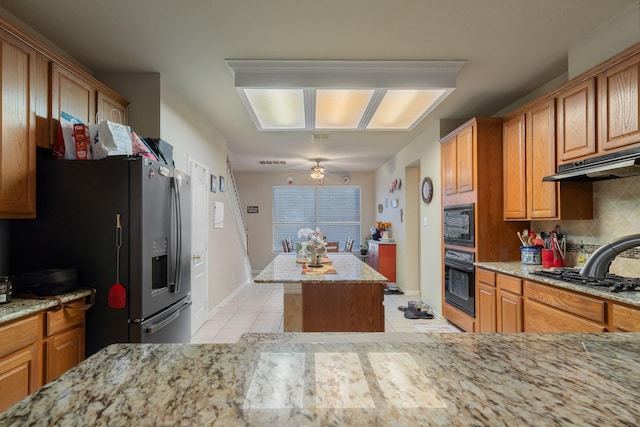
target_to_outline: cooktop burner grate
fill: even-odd
[[[570,268],[559,268],[551,270],[543,270],[531,272],[532,274],[567,282],[569,283],[591,287],[596,287],[603,290],[607,290],[611,292],[627,292],[640,291],[640,279],[636,278],[629,278],[623,277],[613,274],[607,274],[606,278],[601,280],[595,279],[585,278],[580,275],[579,270]]]

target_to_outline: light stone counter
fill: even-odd
[[[542,265],[529,265],[514,261],[515,262],[476,262],[475,266],[500,273],[504,273],[533,281],[544,283],[571,290],[633,305],[640,306],[640,292],[611,292],[592,287],[575,284],[531,274],[532,271],[537,271],[542,270]]]
[[[526,426],[589,426],[638,425],[640,412],[640,333],[578,334],[414,334],[373,334],[368,342],[262,342],[250,344],[211,344],[191,345],[151,344],[118,344],[107,347],[0,415],[0,426],[42,425],[71,426],[297,426]]]
[[[48,310],[57,306],[57,301],[53,299],[33,299],[17,298],[13,297],[10,303],[0,305],[0,324],[36,313],[41,311]],[[65,303],[90,295],[91,291],[85,289],[81,289],[76,291],[56,296],[59,298]]]
[[[363,283],[388,282],[387,278],[382,275],[365,263],[351,253],[341,253],[337,252],[324,254],[331,260],[337,274],[318,275],[302,274],[302,264],[296,262],[296,253],[286,253],[278,254],[274,260],[261,272],[254,279],[254,283],[277,283],[324,282],[328,283],[337,282]]]

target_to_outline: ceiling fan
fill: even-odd
[[[311,168],[311,170],[310,177],[317,180],[319,179],[323,179],[325,174],[325,168],[321,166],[320,165],[320,159],[316,159],[316,165]]]

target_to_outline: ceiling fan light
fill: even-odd
[[[324,178],[324,174],[318,171],[313,171],[310,175],[311,178],[316,179],[320,179]]]

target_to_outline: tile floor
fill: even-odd
[[[274,332],[283,333],[283,284],[256,284],[252,283],[247,285],[223,306],[218,309],[215,313],[192,337],[191,343],[237,343],[241,335],[247,332],[258,333]],[[385,307],[385,332],[420,332],[413,326],[416,320],[405,319],[403,311],[398,310],[398,306],[406,306],[408,300],[420,300],[419,296],[393,295],[385,295],[384,303]],[[440,323],[448,323],[443,318],[436,318],[427,322]],[[420,320],[423,324],[426,320]]]

